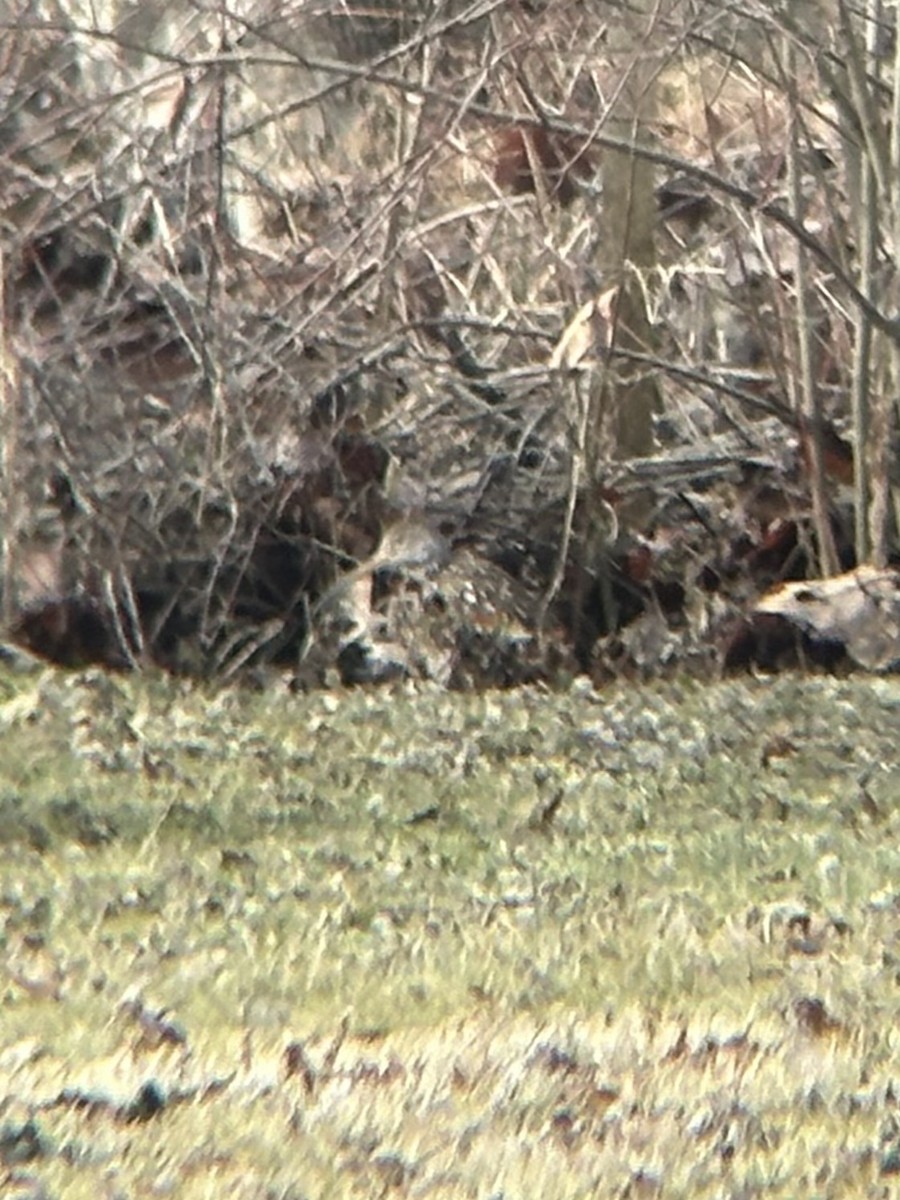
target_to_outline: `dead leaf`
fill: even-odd
[[[550,357],[548,364],[551,370],[573,369],[581,365],[586,358],[593,357],[608,346],[612,307],[617,288],[613,287],[591,299],[580,307],[565,328]]]
[[[876,671],[889,669],[900,660],[900,573],[865,565],[850,572],[822,580],[785,583],[761,597],[755,607],[755,614],[781,617],[820,641],[842,644],[851,658],[864,669]]]

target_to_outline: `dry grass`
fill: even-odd
[[[897,1164],[897,790],[889,773],[900,693],[894,682],[803,680],[613,691],[449,697],[435,693],[315,695],[201,693],[168,681],[40,674],[0,680],[1,921],[0,1171],[5,1196],[240,1196],[888,1196]]]

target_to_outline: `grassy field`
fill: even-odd
[[[0,675],[0,1196],[69,1200],[143,1197],[220,1198],[412,1197],[545,1200],[591,1197],[890,1197],[900,1193],[900,786],[896,769],[900,681],[781,678],[748,682],[456,696],[426,690],[293,696],[286,691],[206,693],[168,679],[46,672]]]

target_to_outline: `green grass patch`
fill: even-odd
[[[781,679],[700,685],[452,696],[428,689],[293,696],[286,691],[206,693],[170,679],[46,673],[0,679],[0,1188],[45,1187],[49,1196],[92,1196],[114,1184],[123,1195],[322,1197],[399,1194],[438,1196],[887,1196],[900,1170],[900,1140],[894,1114],[900,1082],[900,821],[895,760],[900,684],[892,680]]]

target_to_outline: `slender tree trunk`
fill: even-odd
[[[612,347],[653,354],[653,333],[647,311],[645,289],[652,286],[652,273],[657,261],[655,239],[656,220],[655,166],[627,152],[605,151],[603,163],[603,201],[601,221],[601,266],[605,288],[617,282],[619,287],[613,318]],[[649,0],[638,0],[610,28],[611,50],[628,66],[606,126],[609,133],[637,144],[646,144],[652,139],[651,128],[656,115],[658,62],[646,48],[653,42],[653,27],[659,5]],[[649,454],[653,445],[653,416],[659,405],[657,382],[642,371],[613,358],[613,370],[607,372],[595,427],[591,467],[596,468],[603,459],[602,449],[608,446],[614,456],[623,459]]]

